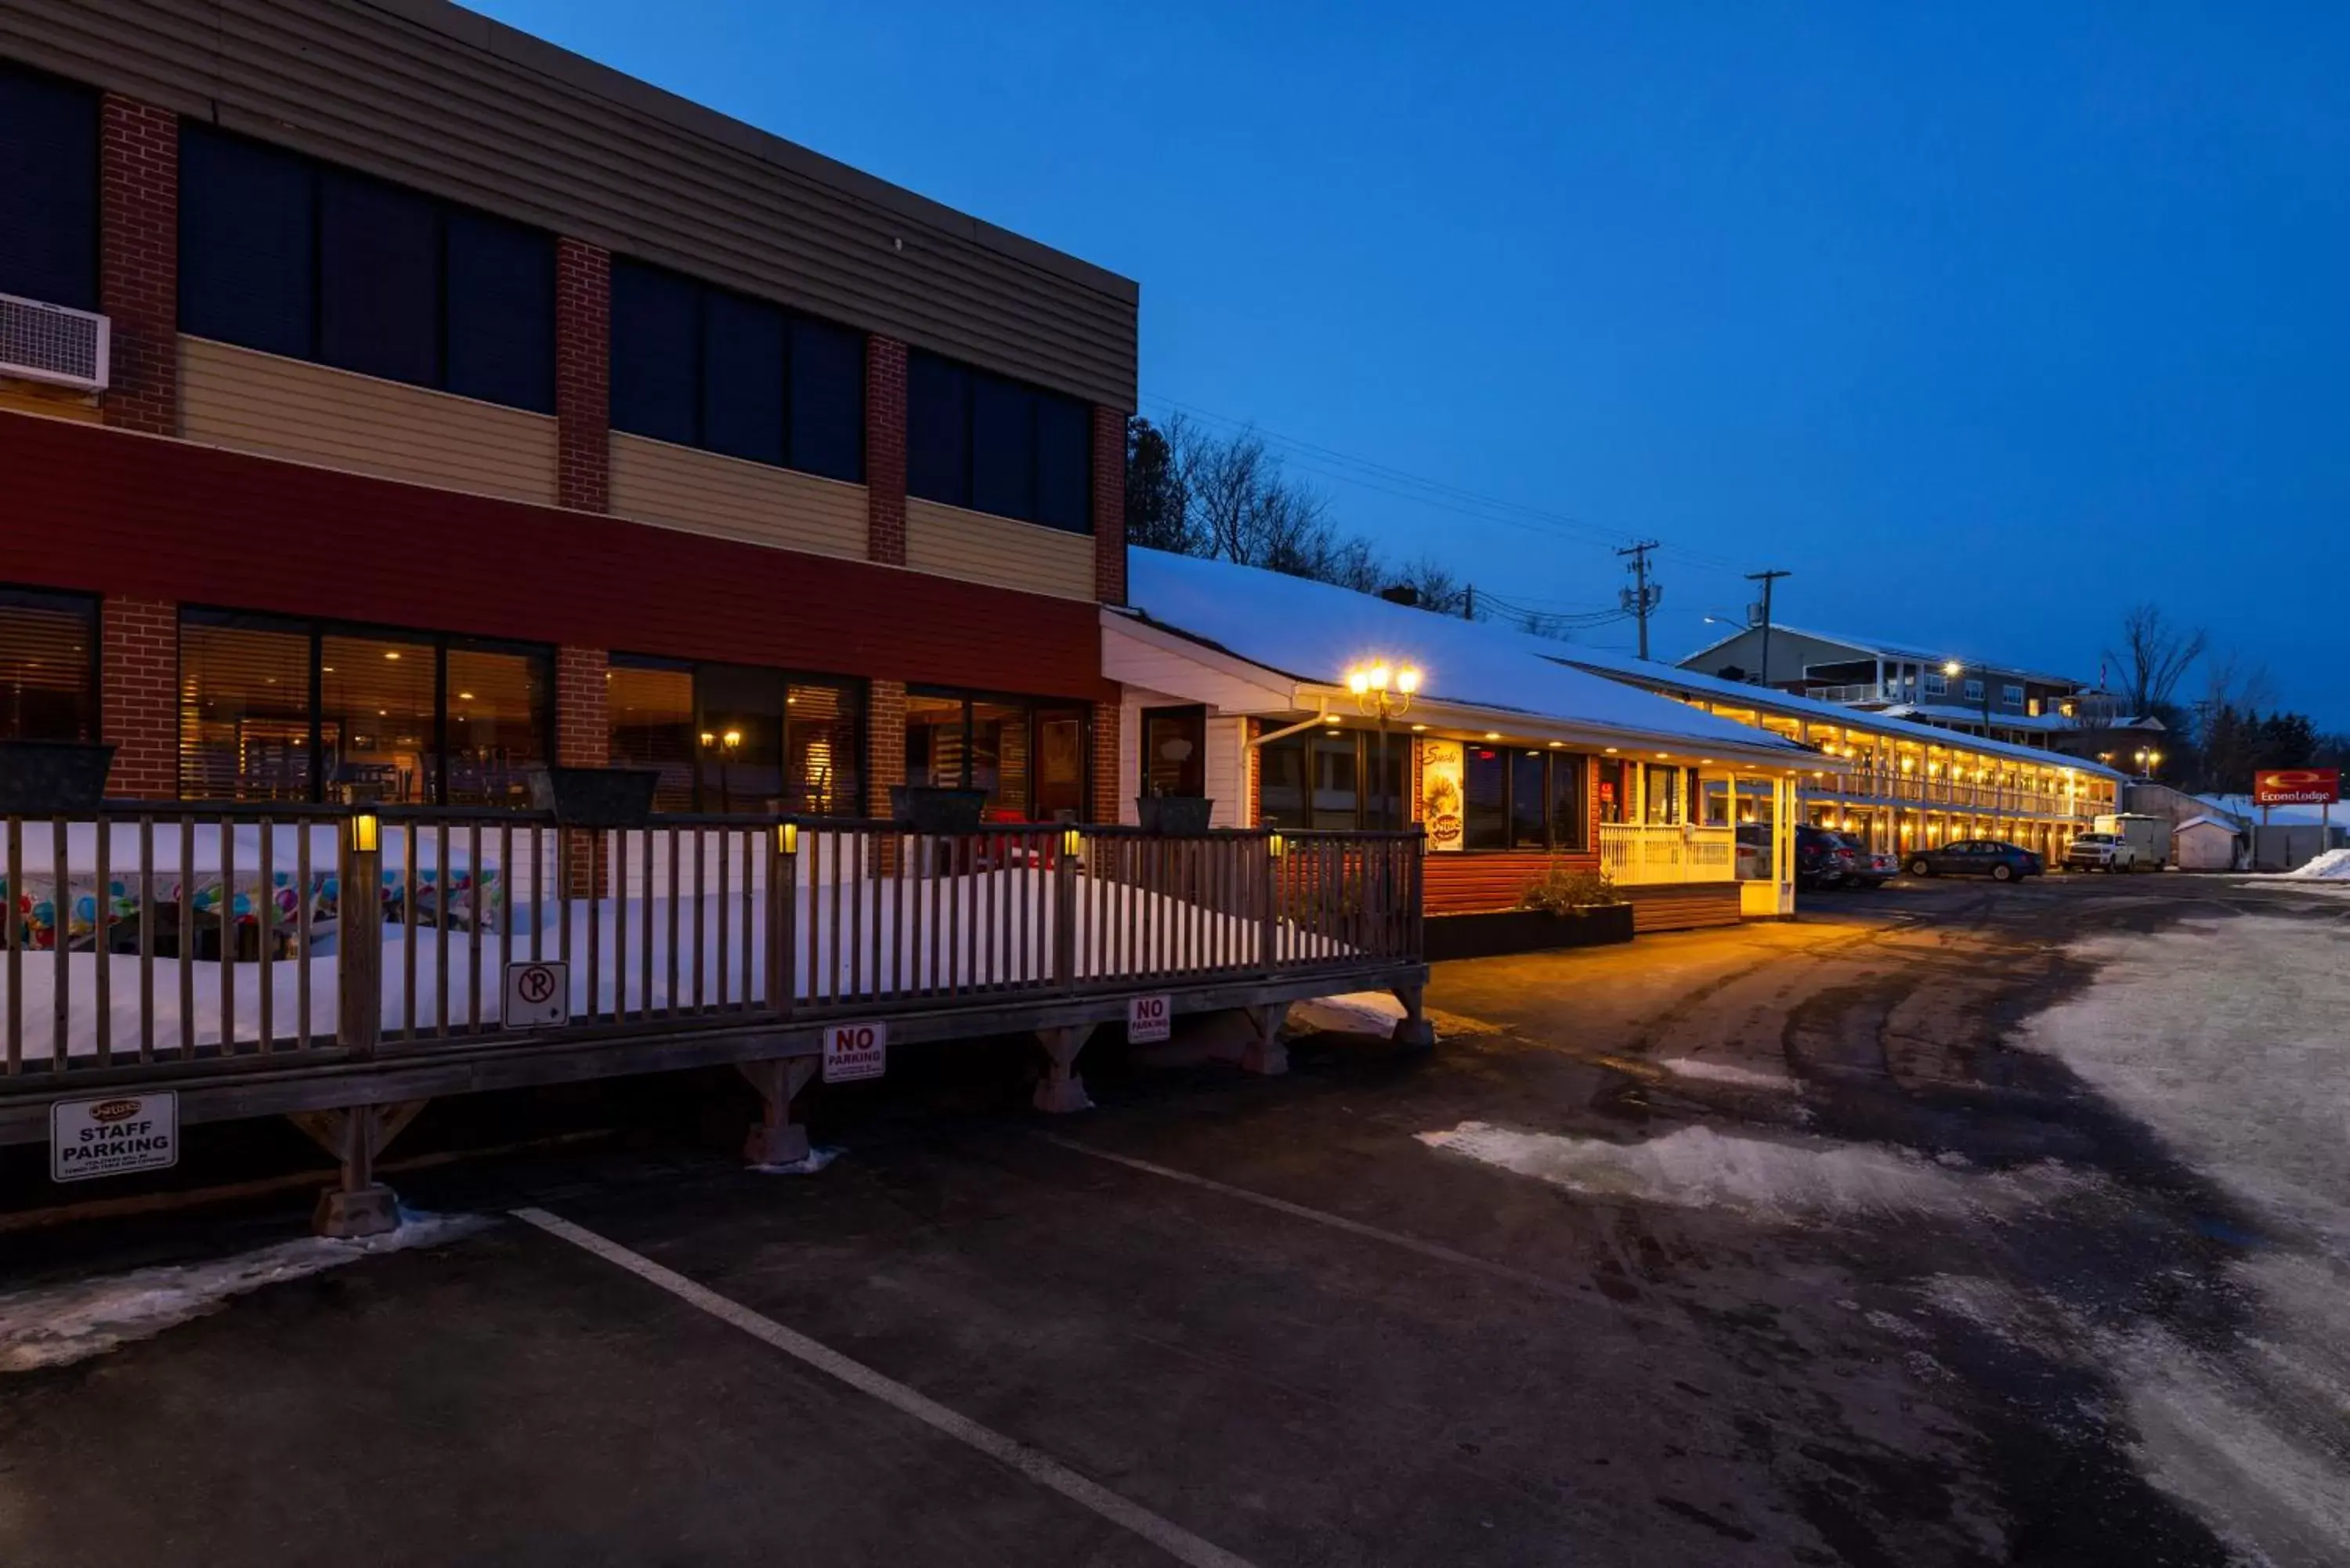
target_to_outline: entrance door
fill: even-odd
[[[1087,815],[1087,728],[1089,713],[1083,708],[1037,708],[1033,713],[1033,821],[1083,821]]]
[[[1139,793],[1148,795],[1201,796],[1205,794],[1205,706],[1147,708],[1140,712],[1141,745]]]

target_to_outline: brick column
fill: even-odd
[[[1097,597],[1101,603],[1123,605],[1127,597],[1127,563],[1124,527],[1127,416],[1113,410],[1097,406],[1093,409],[1092,519],[1096,547]]]
[[[865,471],[868,495],[868,559],[900,566],[906,561],[907,393],[907,348],[900,342],[872,335],[867,342]]]
[[[883,820],[892,815],[889,795],[890,787],[906,783],[906,688],[902,682],[877,680],[868,684],[867,726],[868,769],[867,814]]]
[[[1118,701],[1097,701],[1093,705],[1092,750],[1091,821],[1103,825],[1117,824],[1120,819],[1119,782],[1119,755],[1122,704]]]
[[[106,790],[109,796],[166,800],[179,796],[177,714],[177,606],[168,601],[109,597],[102,602],[100,615],[100,701],[102,738],[117,747]]]
[[[608,511],[609,472],[609,337],[610,257],[604,249],[565,236],[556,243],[556,400],[558,429],[558,505],[593,513]]]
[[[178,433],[176,333],[178,122],[173,113],[109,93],[101,99],[99,148],[100,244],[99,306],[111,321],[110,386],[103,399],[102,418],[109,426],[168,436]]]
[[[555,673],[555,762],[562,766],[603,766],[608,763],[608,658],[604,650],[565,647],[557,650]],[[561,834],[565,884],[572,897],[599,897],[604,889],[608,872],[601,855],[602,835],[574,829]]]

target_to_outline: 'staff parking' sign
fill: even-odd
[[[825,1031],[822,1072],[824,1082],[834,1083],[876,1078],[884,1075],[886,1064],[887,1029],[883,1023],[837,1024]]]
[[[2257,805],[2330,805],[2340,801],[2340,770],[2308,768],[2262,771],[2255,774],[2254,800]]]
[[[52,1103],[52,1179],[63,1182],[173,1167],[178,1155],[176,1093],[163,1092]]]
[[[1135,997],[1129,1000],[1128,1031],[1128,1041],[1135,1043],[1164,1042],[1170,1038],[1171,1011],[1169,997],[1164,994]]]

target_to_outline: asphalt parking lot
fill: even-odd
[[[1804,919],[1568,955],[1450,965],[1430,998],[1453,1033],[1433,1057],[1399,1058],[1364,1040],[1309,1040],[1285,1079],[1247,1079],[1215,1063],[1145,1067],[1107,1053],[1091,1078],[1101,1109],[1073,1119],[1027,1114],[1011,1061],[941,1063],[817,1107],[817,1138],[844,1152],[814,1177],[760,1176],[739,1168],[724,1127],[639,1096],[581,1111],[616,1136],[410,1172],[402,1197],[464,1224],[415,1244],[261,1284],[151,1337],[0,1376],[0,1563],[2203,1563],[2233,1549],[2130,1427],[2090,1416],[2116,1395],[2110,1366],[1931,1304],[1933,1281],[2030,1280],[2091,1312],[2150,1314],[2198,1345],[2245,1330],[2220,1276],[2281,1228],[2064,1063],[2012,1044],[2027,1019],[2097,984],[2077,939],[2155,942],[2187,921],[2282,921],[2339,940],[2350,906],[2169,877],[1992,888],[1942,883],[1811,900]],[[134,1268],[207,1268],[298,1235],[301,1201],[258,1197],[241,1205],[1,1235],[16,1287],[56,1300]]]

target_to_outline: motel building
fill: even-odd
[[[389,1221],[370,1162],[421,1104],[454,1091],[720,1063],[739,1067],[764,1105],[754,1158],[806,1151],[792,1097],[817,1069],[871,1070],[876,1043],[1035,1031],[1045,1053],[1040,1106],[1082,1106],[1078,1049],[1134,1003],[1250,1012],[1255,1066],[1277,1071],[1280,1005],[1336,990],[1396,989],[1420,1035],[1417,839],[1298,804],[1295,831],[1201,835],[1179,854],[1131,829],[1130,704],[1102,666],[1101,614],[1124,604],[1123,435],[1136,390],[1137,285],[437,0],[11,1],[0,12],[0,742],[99,743],[84,794],[1,806],[0,1141],[42,1141],[59,1096],[173,1089],[181,1121],[291,1115],[342,1167],[320,1223],[347,1234]],[[1671,708],[1683,728],[1742,735],[1757,759],[1780,742]],[[867,1034],[857,1060],[828,1055],[842,1020]]]
[[[1813,753],[1800,774],[1799,820],[1847,836],[1875,850],[1898,854],[1954,841],[1997,838],[2035,851],[2054,867],[2076,833],[2090,829],[2096,815],[2116,812],[2125,776],[2112,768],[2033,746],[2004,742],[1576,646],[1561,654],[1577,667],[1696,707],[1706,713],[1784,739]]]
[[[1207,796],[1217,825],[1295,831],[1415,826],[1425,831],[1424,884],[1430,955],[1445,955],[1445,918],[1518,909],[1533,881],[1552,868],[1604,873],[1632,908],[1638,931],[1684,929],[1793,911],[1793,828],[1803,787],[1845,772],[1849,763],[1785,737],[1561,663],[1559,644],[1269,572],[1138,548],[1130,551],[1128,604],[1102,609],[1103,670],[1123,686],[1119,799],[1129,819],[1151,796]]]

